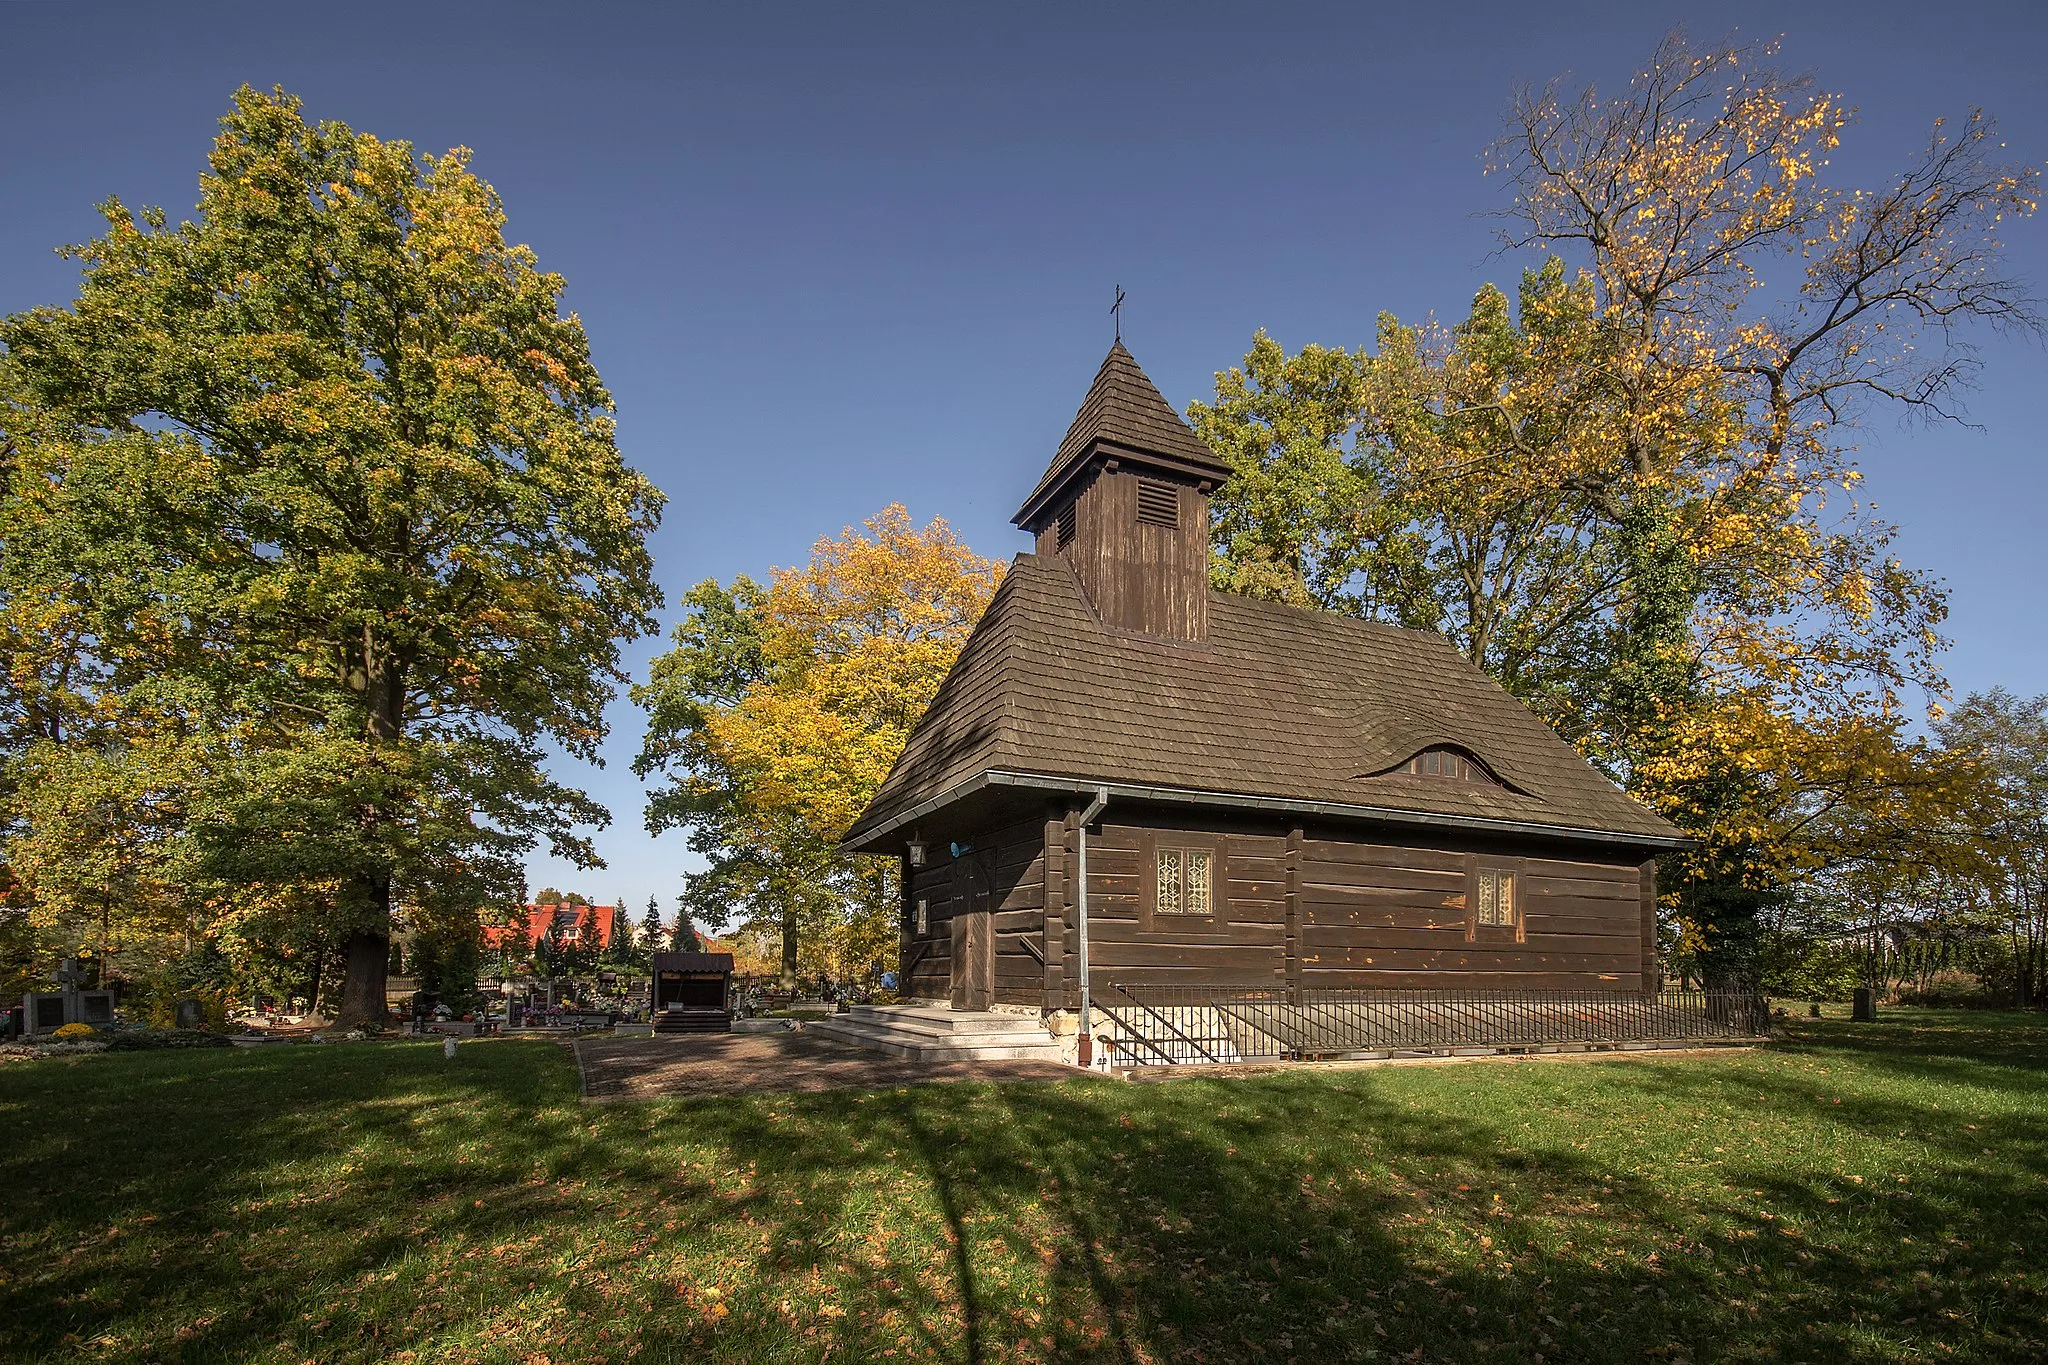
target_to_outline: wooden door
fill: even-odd
[[[995,872],[995,849],[974,852],[965,859],[966,893],[951,921],[950,1005],[957,1010],[987,1010],[993,1002],[994,944],[992,896]]]

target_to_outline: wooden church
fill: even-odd
[[[1066,437],[1014,519],[1037,543],[1016,561],[888,777],[841,847],[903,860],[901,977],[907,997],[963,1009],[1077,1010],[1084,960],[1093,992],[1112,982],[1201,986],[1501,988],[1639,993],[1656,990],[1654,857],[1687,843],[1678,830],[1618,789],[1440,636],[1225,594],[1209,587],[1209,497],[1231,471],[1181,420],[1120,343],[1109,352]]]

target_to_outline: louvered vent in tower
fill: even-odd
[[[1137,493],[1137,519],[1140,523],[1172,527],[1179,525],[1179,489],[1172,485],[1140,480]]]
[[[1058,548],[1065,548],[1074,540],[1076,526],[1076,509],[1074,503],[1069,503],[1056,517],[1056,540]]]

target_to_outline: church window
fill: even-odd
[[[1208,916],[1213,913],[1213,851],[1209,849],[1161,848],[1157,850],[1157,891],[1154,913]]]
[[[1140,523],[1170,527],[1179,527],[1179,490],[1175,485],[1140,480],[1137,493],[1138,505],[1137,519]]]
[[[1500,929],[1519,930],[1519,909],[1516,896],[1517,878],[1513,869],[1481,866],[1473,870],[1471,882],[1472,920],[1475,930]]]
[[[1065,548],[1074,541],[1076,526],[1076,509],[1074,503],[1070,503],[1056,516],[1056,548]]]

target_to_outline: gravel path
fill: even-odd
[[[586,1101],[597,1103],[709,1095],[889,1088],[902,1085],[957,1081],[1072,1080],[1086,1075],[1074,1067],[1048,1062],[1018,1060],[923,1062],[882,1055],[800,1032],[756,1034],[678,1034],[645,1038],[591,1038],[574,1041]]]

